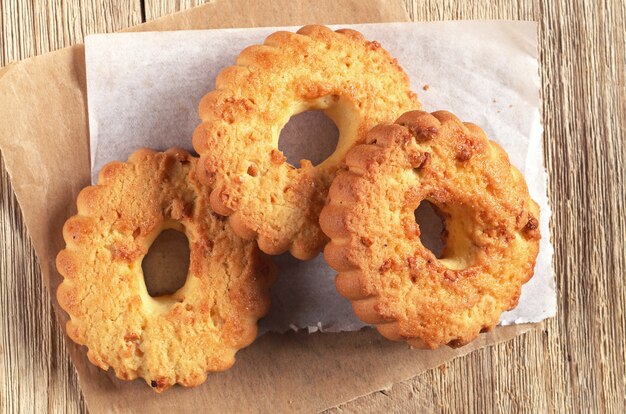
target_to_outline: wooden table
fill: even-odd
[[[549,191],[552,205],[556,279],[559,299],[558,316],[537,329],[510,342],[477,351],[405,382],[345,404],[330,411],[440,411],[444,412],[531,411],[626,412],[626,266],[625,261],[626,217],[626,78],[625,38],[626,4],[622,1],[527,1],[519,0],[481,1],[406,0],[406,7],[413,20],[472,19],[530,19],[540,22],[540,35],[545,152],[550,178]],[[0,412],[86,412],[86,407],[56,320],[4,166],[0,167]],[[195,0],[33,0],[0,0],[0,65],[80,42],[86,34],[114,31],[203,3]]]

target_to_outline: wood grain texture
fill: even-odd
[[[405,0],[412,20],[489,19],[526,19],[539,21],[541,56],[545,155],[550,177],[549,191],[553,210],[553,232],[559,305],[557,318],[545,322],[544,327],[505,343],[478,351],[385,390],[356,399],[329,411],[366,412],[519,412],[626,412],[626,290],[626,220],[622,209],[626,206],[626,69],[625,42],[626,4],[622,1],[566,1],[513,0],[460,2]],[[85,406],[46,291],[7,176],[2,165],[0,175],[0,325],[0,412],[85,412]],[[88,33],[117,30],[140,22],[143,16],[149,20],[204,2],[196,0],[166,0],[124,1],[0,0],[0,65],[78,42]]]

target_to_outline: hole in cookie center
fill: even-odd
[[[438,259],[442,258],[445,245],[442,239],[442,233],[445,228],[444,222],[440,216],[436,211],[436,207],[427,200],[423,200],[415,211],[414,213],[416,222],[420,227],[420,240],[424,247],[430,250]]]
[[[151,297],[157,297],[172,294],[182,287],[185,283],[189,269],[190,259],[190,252],[188,239],[185,234],[177,230],[167,229],[162,232],[154,241],[142,262],[142,268],[147,291]]]
[[[320,164],[334,152],[337,146],[339,138],[339,131],[335,123],[321,111],[317,110],[309,110],[293,116],[281,131],[278,143],[278,149],[282,151],[287,158],[287,162],[294,166],[300,166],[300,161],[304,159],[309,160],[315,166]]]

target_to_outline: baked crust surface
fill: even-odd
[[[193,139],[194,148],[201,156],[199,175],[206,181],[214,184],[210,200],[215,211],[228,217],[233,230],[244,239],[256,239],[261,250],[269,254],[279,254],[288,250],[299,259],[311,259],[317,255],[327,240],[318,223],[319,214],[324,204],[329,186],[336,173],[343,166],[345,153],[356,144],[363,142],[366,132],[380,122],[391,122],[407,110],[421,108],[416,95],[410,91],[408,77],[393,57],[376,42],[368,41],[358,32],[346,29],[335,32],[323,26],[305,26],[296,33],[278,32],[269,36],[262,45],[249,46],[238,56],[237,65],[224,69],[216,79],[216,90],[205,96],[198,107],[203,123],[196,129]],[[301,160],[299,169],[290,165],[278,147],[279,133],[292,116],[310,109],[320,109],[335,122],[341,133],[335,153],[315,167],[307,160]]]
[[[118,378],[129,380],[141,377],[159,393],[177,383],[186,386],[195,386],[205,381],[207,372],[227,370],[234,362],[236,351],[248,345],[256,338],[257,320],[269,310],[269,287],[274,277],[274,268],[252,242],[244,241],[233,233],[223,218],[212,211],[208,199],[209,189],[196,178],[196,159],[183,150],[173,149],[160,153],[143,149],[134,153],[127,162],[112,162],[100,171],[98,185],[85,188],[77,197],[78,214],[68,219],[63,230],[66,248],[57,255],[57,269],[64,279],[57,291],[58,302],[71,318],[67,325],[67,335],[77,343],[88,347],[87,356],[92,363],[105,370],[112,366]],[[141,263],[151,244],[163,229],[175,229],[185,233],[189,241],[190,265],[187,280],[182,288],[170,295],[153,298],[147,293]]]
[[[524,178],[510,163],[507,155],[499,145],[487,139],[483,131],[475,125],[462,122],[451,113],[412,111],[403,115],[392,125],[376,126],[368,135],[366,144],[354,147],[346,156],[347,171],[339,173],[330,188],[328,202],[320,216],[321,227],[331,240],[324,251],[327,262],[339,273],[335,282],[340,293],[352,301],[355,313],[364,322],[374,324],[382,335],[393,340],[404,340],[416,347],[436,348],[441,345],[462,346],[496,325],[502,312],[517,306],[522,285],[532,277],[539,246],[539,206],[530,198]],[[444,252],[439,259],[420,242],[420,230],[413,213],[424,199],[431,202],[438,210],[444,222]]]

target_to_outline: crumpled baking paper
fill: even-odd
[[[411,78],[411,86],[417,93],[426,111],[449,110],[464,120],[479,124],[490,138],[503,146],[513,163],[525,175],[531,195],[540,204],[542,241],[533,279],[524,286],[518,307],[502,315],[501,324],[536,322],[555,315],[556,297],[552,266],[553,247],[549,239],[550,208],[547,197],[547,176],[543,161],[536,35],[535,23],[514,21],[453,21],[449,22],[363,24],[330,27],[348,27],[361,31],[368,39],[376,40],[395,57]],[[191,150],[191,133],[199,122],[197,106],[203,95],[214,89],[215,78],[221,69],[234,64],[238,53],[249,45],[262,43],[266,36],[278,30],[296,31],[298,27],[102,34],[87,37],[85,43],[92,178],[94,182],[101,167],[111,160],[124,160],[137,148],[148,147],[160,150],[176,145]],[[357,330],[364,326],[353,314],[350,303],[337,293],[334,286],[335,272],[326,265],[321,255],[310,262],[300,262],[287,254],[274,258],[279,268],[279,278],[272,290],[272,308],[268,316],[261,321],[260,332],[306,329],[332,332]],[[286,155],[301,152],[298,142],[307,138],[291,135],[315,126],[305,127],[321,120],[317,115],[294,117],[283,133]],[[309,158],[316,158],[315,148],[307,148]]]

